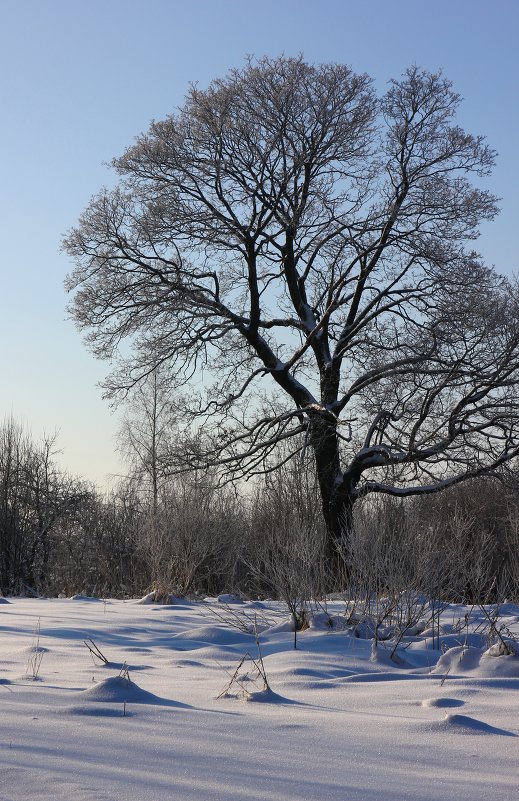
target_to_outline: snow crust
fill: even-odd
[[[519,659],[514,650],[519,628],[519,608],[510,603],[501,610],[510,638],[489,642],[480,634],[486,618],[474,619],[473,631],[459,631],[456,622],[469,610],[459,606],[445,609],[439,634],[419,625],[398,643],[392,638],[374,645],[369,626],[347,621],[341,601],[330,602],[297,637],[297,650],[289,616],[280,604],[241,602],[225,620],[225,602],[216,598],[200,603],[181,601],[172,606],[110,600],[98,604],[86,597],[70,599],[11,599],[0,607],[0,801],[255,801],[452,801],[467,797],[474,801],[515,801],[519,796]],[[94,660],[84,641],[94,641],[109,663]],[[40,656],[37,681],[27,671],[35,652]],[[261,613],[262,617],[254,636],[243,629]],[[253,668],[259,661],[264,667],[267,685]]]

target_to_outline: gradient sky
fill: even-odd
[[[61,237],[74,224],[93,193],[113,178],[104,164],[119,153],[155,118],[160,120],[181,103],[189,81],[198,81],[202,86],[242,63],[245,55],[304,55],[309,62],[342,62],[373,76],[379,89],[414,63],[433,71],[440,67],[465,99],[458,119],[471,133],[483,133],[499,154],[498,166],[486,187],[501,197],[502,213],[496,222],[485,226],[477,246],[488,262],[510,275],[518,269],[515,240],[519,216],[519,61],[518,54],[519,2],[514,0],[257,0],[0,0],[0,354],[0,420],[12,414],[26,425],[36,438],[57,430],[63,466],[102,485],[108,475],[121,472],[114,446],[118,412],[111,412],[97,385],[109,368],[88,354],[71,322],[66,319],[63,280],[71,265],[59,250]]]

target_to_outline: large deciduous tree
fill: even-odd
[[[496,215],[496,199],[477,183],[493,166],[494,154],[481,137],[468,134],[454,122],[459,98],[445,78],[412,67],[379,99],[369,77],[337,64],[311,66],[301,58],[251,60],[204,90],[192,86],[181,110],[150,127],[113,165],[120,178],[115,188],[96,195],[64,243],[77,265],[68,279],[74,317],[97,356],[112,359],[123,353],[106,385],[116,394],[162,365],[174,387],[193,386],[176,396],[179,424],[198,433],[183,455],[195,467],[220,465],[235,479],[272,467],[278,444],[283,441],[282,460],[303,450],[313,453],[330,545],[345,532],[355,500],[362,494],[380,492],[396,496],[429,493],[500,467],[516,455],[519,447],[519,309],[516,285],[485,266],[469,244],[478,236],[478,224]]]

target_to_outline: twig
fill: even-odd
[[[89,640],[84,640],[84,643],[89,650],[92,656],[95,665],[94,657],[96,657],[106,665],[109,665],[109,661],[100,650],[96,643],[91,639],[87,639]]]

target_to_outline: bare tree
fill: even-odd
[[[353,504],[360,495],[377,492],[400,496],[433,492],[500,467],[518,454],[519,312],[517,287],[486,267],[467,244],[477,237],[479,223],[496,215],[495,198],[469,180],[489,174],[495,155],[480,136],[469,135],[454,123],[460,98],[442,76],[411,68],[378,99],[368,78],[338,64],[311,66],[299,58],[264,58],[213,82],[206,91],[192,86],[180,111],[153,125],[113,165],[120,177],[118,186],[95,197],[63,244],[77,264],[67,281],[73,315],[96,356],[115,360],[121,343],[131,342],[106,383],[115,397],[162,365],[177,393],[178,419],[196,438],[180,455],[194,467],[224,466],[228,478],[246,477],[276,466],[276,445],[287,442],[292,456],[308,448],[314,454],[330,553],[350,523]]]
[[[161,367],[157,366],[140,382],[133,387],[126,398],[126,409],[119,434],[119,446],[130,467],[131,477],[151,501],[153,515],[158,514],[159,494],[167,479],[169,455],[176,427],[175,420],[175,413],[169,391],[169,387],[162,375]]]
[[[86,493],[83,484],[60,469],[55,462],[56,437],[45,437],[38,444],[22,425],[11,418],[0,424],[0,592],[14,592],[39,591],[47,585],[49,571],[53,570],[52,559],[53,539],[57,532],[74,513]]]

